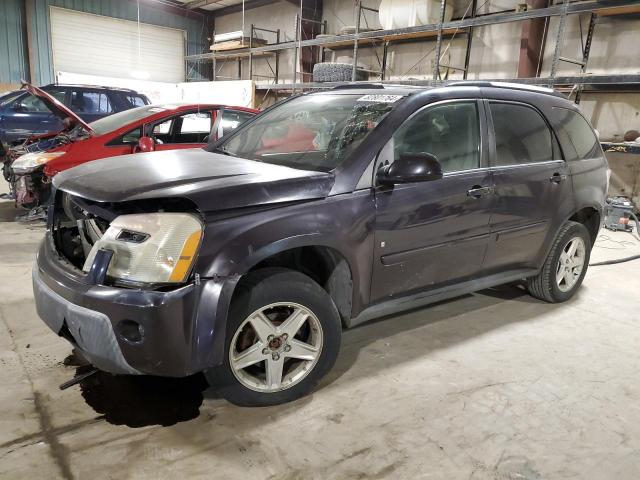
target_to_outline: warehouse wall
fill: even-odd
[[[39,85],[54,82],[54,74],[50,41],[49,7],[53,6],[133,21],[137,19],[137,3],[129,0],[25,0],[31,3],[29,26],[32,33],[32,57],[33,63],[32,82]],[[26,27],[23,16],[24,0],[1,0],[0,5],[0,32],[7,31],[6,35],[0,35],[0,83],[16,83],[27,77],[29,61],[23,42],[26,42]],[[141,1],[140,8],[141,22],[150,24],[181,29],[187,31],[187,54],[196,54],[207,50],[208,46],[206,28],[202,16],[194,13],[192,18],[188,18],[151,7]]]
[[[23,27],[23,15],[24,13],[22,0],[4,0],[0,2],[0,92],[10,89],[20,82],[21,79],[28,77],[28,64],[26,61],[26,56],[25,39]]]

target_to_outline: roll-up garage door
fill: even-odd
[[[138,22],[113,18],[54,7],[50,7],[50,23],[54,70],[59,71],[124,78],[138,77],[154,81],[173,82],[185,82],[184,52],[185,46],[185,31],[181,30],[145,24],[140,24],[140,62],[138,52]]]

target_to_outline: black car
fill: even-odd
[[[608,166],[594,131],[574,104],[551,90],[513,85],[477,82],[430,88],[374,85],[342,88],[292,97],[256,116],[230,135],[204,149],[141,154],[88,163],[55,176],[55,202],[49,211],[49,228],[38,254],[32,278],[38,312],[51,329],[74,344],[98,368],[114,373],[183,376],[202,371],[232,403],[244,405],[269,405],[288,401],[308,393],[333,366],[339,351],[342,329],[385,315],[521,279],[535,298],[560,303],[572,297],[582,282],[600,225],[608,180]]]
[[[21,142],[33,135],[39,135],[63,130],[63,121],[50,110],[41,99],[25,91],[19,90],[0,97],[0,143],[5,143],[11,145]],[[114,113],[149,104],[149,98],[133,90],[109,87],[51,84],[41,88],[67,106],[87,123],[94,121]]]

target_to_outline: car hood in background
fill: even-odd
[[[118,202],[171,197],[191,199],[203,212],[208,212],[250,206],[324,198],[328,195],[333,185],[333,174],[302,170],[243,159],[198,149],[188,149],[126,155],[90,162],[62,172],[54,177],[55,187],[76,196],[99,202]]]
[[[92,128],[71,110],[58,100],[41,89],[34,86],[23,81],[22,89],[39,98],[42,100],[52,113],[61,119],[70,118],[73,124],[65,130],[69,130],[77,125],[81,125],[86,131],[93,134]]]

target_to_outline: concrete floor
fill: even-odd
[[[538,302],[515,287],[501,287],[346,331],[342,352],[334,370],[313,395],[285,406],[255,409],[238,408],[217,397],[198,377],[180,380],[99,375],[63,392],[57,386],[73,376],[76,368],[62,364],[71,351],[67,343],[50,332],[36,316],[30,283],[31,264],[44,228],[14,223],[12,203],[0,203],[0,478],[51,478],[126,478],[377,479],[381,478],[494,479],[640,479],[640,314],[638,309],[640,261],[591,269],[578,296],[562,306]],[[634,243],[629,234],[606,232],[594,252],[594,260],[640,252],[640,242]]]

